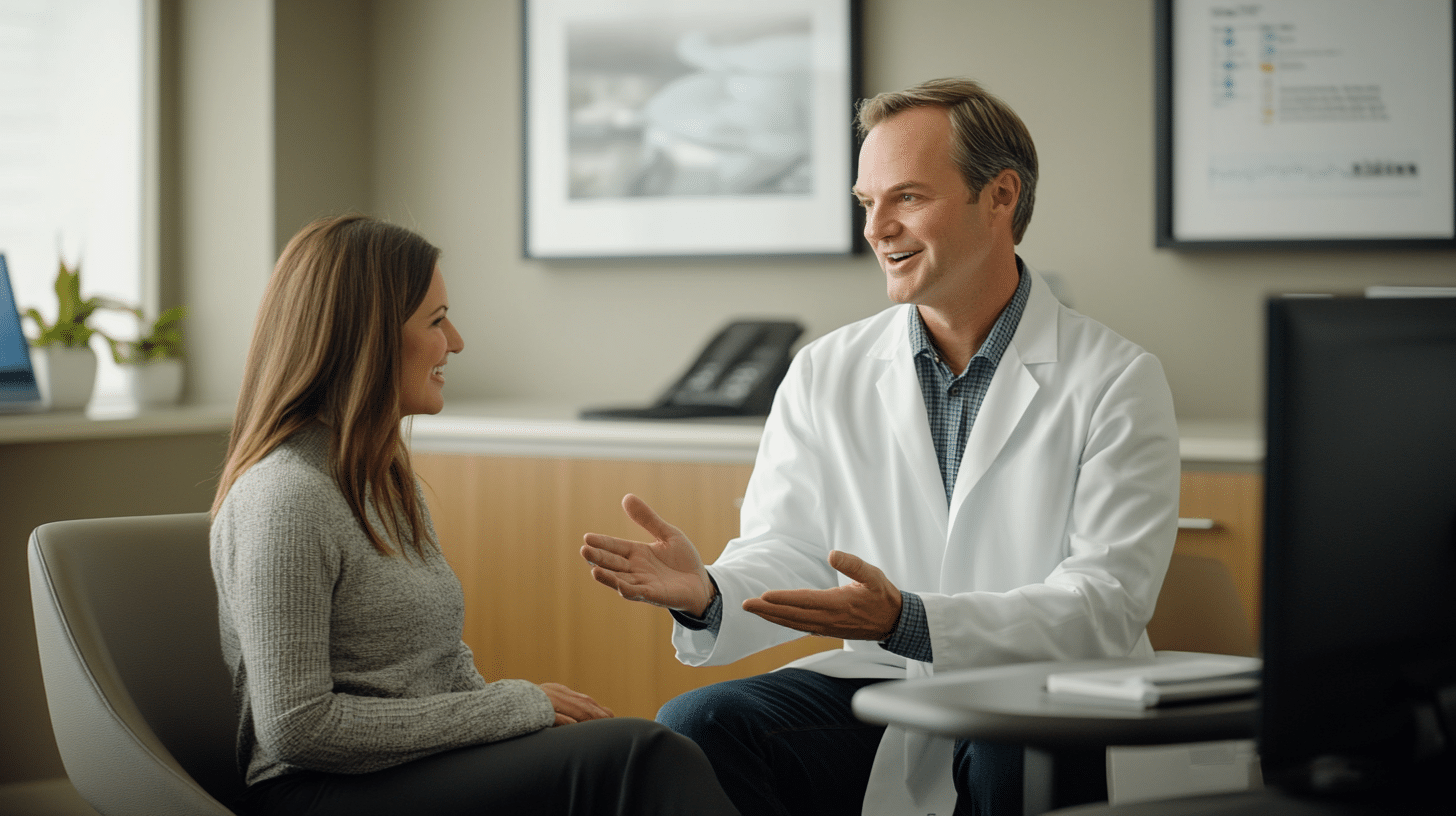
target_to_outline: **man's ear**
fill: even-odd
[[[1014,213],[1021,191],[1021,180],[1018,173],[1012,169],[1008,168],[1003,170],[987,184],[983,192],[989,191],[992,197],[992,203],[993,209],[1000,210],[1004,209],[1008,215]]]

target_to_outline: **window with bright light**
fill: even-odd
[[[5,253],[20,309],[34,307],[50,321],[57,311],[53,286],[59,262],[81,266],[82,296],[102,295],[139,306],[145,301],[143,175],[144,0],[0,0],[0,253]],[[92,341],[98,356],[97,402],[120,398],[124,388],[105,342],[98,337]],[[136,336],[136,320],[125,314],[104,314],[94,322],[99,329],[127,339]]]

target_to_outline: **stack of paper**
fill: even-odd
[[[1191,654],[1151,664],[1123,668],[1055,673],[1047,676],[1047,691],[1052,694],[1104,700],[1147,707],[1176,702],[1250,694],[1257,690],[1262,663],[1259,658],[1210,654]]]

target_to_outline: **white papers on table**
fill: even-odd
[[[1191,654],[1154,663],[1122,668],[1054,673],[1047,676],[1047,690],[1051,695],[1087,698],[1148,707],[1175,702],[1250,694],[1257,690],[1262,663],[1259,658],[1214,654]]]

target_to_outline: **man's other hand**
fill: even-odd
[[[902,601],[900,592],[886,577],[880,569],[851,554],[835,550],[829,556],[829,565],[851,579],[851,583],[831,589],[771,590],[744,602],[743,609],[781,626],[815,635],[850,640],[882,641],[890,636],[898,622]]]

